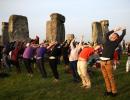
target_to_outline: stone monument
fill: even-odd
[[[100,22],[93,22],[92,25],[92,40],[94,44],[94,45],[99,44],[103,42],[102,38],[103,40],[103,36],[102,29]]]
[[[100,22],[101,24],[103,36],[103,44],[105,41],[106,33],[110,30],[108,28],[109,24],[109,20],[101,20]]]
[[[0,35],[0,46],[2,46],[3,45],[2,40],[2,35]]]
[[[53,13],[50,15],[51,19],[50,21],[47,21],[46,28],[46,40],[50,41],[54,41],[63,42],[65,39],[65,25],[64,27],[65,17],[62,15],[57,13]]]
[[[6,22],[2,22],[2,43],[3,45],[7,44],[8,41],[9,43],[9,39],[8,28],[8,23]]]
[[[19,15],[14,15],[10,16],[9,20],[9,24],[8,28],[9,36],[10,41],[18,41],[16,40],[21,41],[25,41],[29,39],[29,35],[28,22],[27,17]]]

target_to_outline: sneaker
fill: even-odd
[[[85,86],[84,88],[86,89],[90,89],[92,87],[90,86]]]
[[[112,94],[112,92],[106,92],[105,91],[104,96],[111,96]]]
[[[113,97],[117,96],[117,93],[111,93],[112,98]]]
[[[30,77],[33,77],[33,74],[30,74]]]
[[[83,85],[79,87],[87,89],[91,88],[91,86],[84,85],[86,86]]]
[[[83,88],[87,86],[81,85],[80,87]]]
[[[29,77],[33,77],[33,74],[29,74],[31,73],[27,74]]]
[[[58,83],[59,81],[59,79],[54,79],[53,81],[54,83]]]

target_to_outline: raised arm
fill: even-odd
[[[119,44],[123,39],[126,33],[126,29],[124,29],[123,28],[122,33],[119,38],[118,41]]]
[[[109,35],[113,33],[115,31],[113,30],[106,33],[106,39],[109,39]]]
[[[37,44],[31,44],[31,47],[36,48],[37,48],[41,45]]]
[[[65,46],[65,45],[67,42],[67,40],[65,40],[61,46],[61,47]]]
[[[110,35],[115,32],[119,31],[123,28],[120,27],[118,27],[112,30],[107,33],[106,34],[106,39],[108,40],[109,39],[109,35]]]
[[[50,43],[48,47],[47,45],[47,50],[51,49],[55,44],[54,43]]]
[[[79,47],[83,46],[82,45],[83,39],[83,35],[82,34],[80,38]]]
[[[70,44],[70,48],[73,49],[74,49],[74,45],[73,44],[75,40],[76,39],[73,39]]]

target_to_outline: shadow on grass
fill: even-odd
[[[129,93],[130,89],[130,85],[129,87],[130,84],[126,84],[118,89],[120,90],[119,93],[121,95],[123,95]]]
[[[7,73],[4,72],[0,73],[0,78],[5,78],[11,76]]]

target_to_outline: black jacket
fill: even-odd
[[[57,58],[59,54],[58,49],[58,45],[57,44],[47,53],[49,53],[49,57],[51,57],[52,56]]]
[[[124,29],[122,35],[120,36],[118,40],[114,41],[110,41],[109,39],[109,35],[113,33],[114,31],[113,30],[109,32],[106,34],[106,42],[104,44],[103,48],[102,57],[110,58],[112,60],[113,59],[113,55],[115,50],[118,46],[118,45],[122,40],[126,33],[126,32]]]

